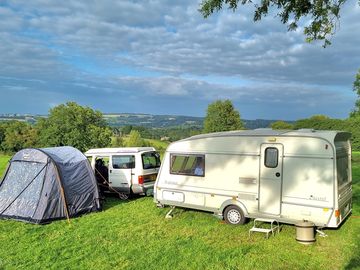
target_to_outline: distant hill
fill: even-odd
[[[104,118],[105,118],[111,127],[128,125],[149,127],[158,128],[162,128],[179,126],[183,126],[202,127],[203,125],[204,117],[183,116],[175,115],[158,115],[146,114],[118,113],[112,114],[104,114]],[[261,119],[251,120],[243,119],[246,128],[248,129],[265,128],[270,127],[271,123],[278,121],[279,120],[269,120]]]
[[[180,126],[185,126],[202,127],[204,118],[200,117],[185,116],[171,115],[161,115],[143,114],[123,113],[117,114],[104,114],[104,117],[111,127],[128,125],[149,127],[158,128],[162,128]]]
[[[129,125],[138,126],[142,126],[150,128],[165,128],[182,126],[185,127],[202,127],[203,125],[204,117],[183,116],[179,115],[162,115],[127,113],[108,113],[104,114],[104,118],[110,126],[115,127],[119,127]],[[0,114],[0,121],[8,121],[15,120],[27,122],[32,124],[36,123],[37,119],[43,117],[48,117],[45,115],[17,114]],[[269,120],[261,119],[251,120],[243,119],[246,129],[267,128],[274,122],[278,120]]]

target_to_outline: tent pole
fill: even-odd
[[[61,193],[64,203],[64,206],[67,219],[68,223],[69,225],[70,223],[70,219],[69,214],[68,207],[66,199],[65,194],[61,181],[59,172],[56,164],[54,163],[57,179],[58,180]]]

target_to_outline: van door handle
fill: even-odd
[[[280,177],[280,173],[278,171],[275,175],[276,177]]]
[[[112,173],[112,170],[108,171],[111,173]]]

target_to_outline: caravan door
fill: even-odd
[[[260,212],[272,215],[279,215],[281,210],[281,196],[282,178],[283,156],[283,144],[261,144],[261,159],[260,170],[259,193],[259,212]]]

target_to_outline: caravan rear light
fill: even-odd
[[[340,217],[340,211],[339,210],[335,210],[335,217]]]
[[[139,175],[138,178],[138,184],[143,184],[144,182],[144,176],[143,175]]]

